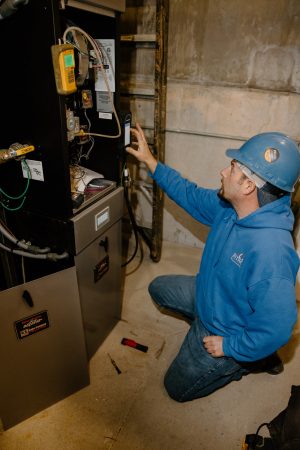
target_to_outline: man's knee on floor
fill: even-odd
[[[197,390],[197,394],[193,389],[182,390],[182,384],[177,382],[174,383],[174,379],[170,375],[168,371],[165,375],[164,380],[164,386],[170,398],[171,398],[177,402],[182,403],[187,402],[193,400],[197,398],[201,398],[207,396],[207,394],[204,389],[203,394],[202,395],[201,390]]]
[[[178,402],[182,403],[188,401],[183,398],[181,393],[176,392],[176,390],[174,390],[173,386],[169,384],[165,376],[164,381],[164,386],[169,396],[169,397]]]
[[[164,385],[169,397],[176,401],[176,402],[183,403],[187,402],[204,397],[208,395],[205,391],[202,395],[201,392],[197,392],[197,395],[189,395],[187,392],[185,393],[179,390],[174,389],[174,386],[173,386],[169,384],[167,379],[165,377],[164,381]]]
[[[162,289],[164,285],[163,279],[162,281],[163,276],[158,276],[152,280],[148,287],[148,291],[152,299],[158,304],[159,304],[159,294]]]

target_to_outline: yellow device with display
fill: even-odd
[[[68,44],[59,44],[51,46],[51,51],[56,84],[57,92],[63,95],[68,95],[74,93],[77,89],[75,79],[75,64],[74,49],[72,45]]]

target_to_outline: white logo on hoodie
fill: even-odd
[[[231,256],[231,260],[239,267],[241,267],[242,264],[244,260],[244,254],[242,253],[235,253]]]

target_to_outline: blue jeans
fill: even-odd
[[[248,369],[243,368],[233,359],[229,357],[212,357],[206,350],[203,344],[203,338],[211,334],[204,326],[196,312],[195,301],[196,277],[192,276],[178,275],[168,275],[155,278],[149,285],[149,293],[157,305],[180,314],[190,323],[190,328],[185,338],[178,354],[167,371],[164,380],[165,387],[170,397],[177,401],[182,402],[188,401],[209,395],[217,389],[229,383],[234,380],[239,380],[245,374],[249,373]]]

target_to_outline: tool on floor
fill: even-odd
[[[115,361],[111,356],[109,353],[107,353],[108,357],[109,357],[112,364],[116,370],[118,374],[121,374],[122,373],[118,366],[117,365]]]
[[[245,437],[242,447],[242,450],[274,450],[274,448],[272,442],[270,438],[266,438],[256,434],[247,434]]]
[[[148,350],[148,346],[143,345],[138,343],[135,341],[131,339],[125,338],[123,338],[121,342],[122,345],[125,345],[139,350],[143,352],[147,352]]]

